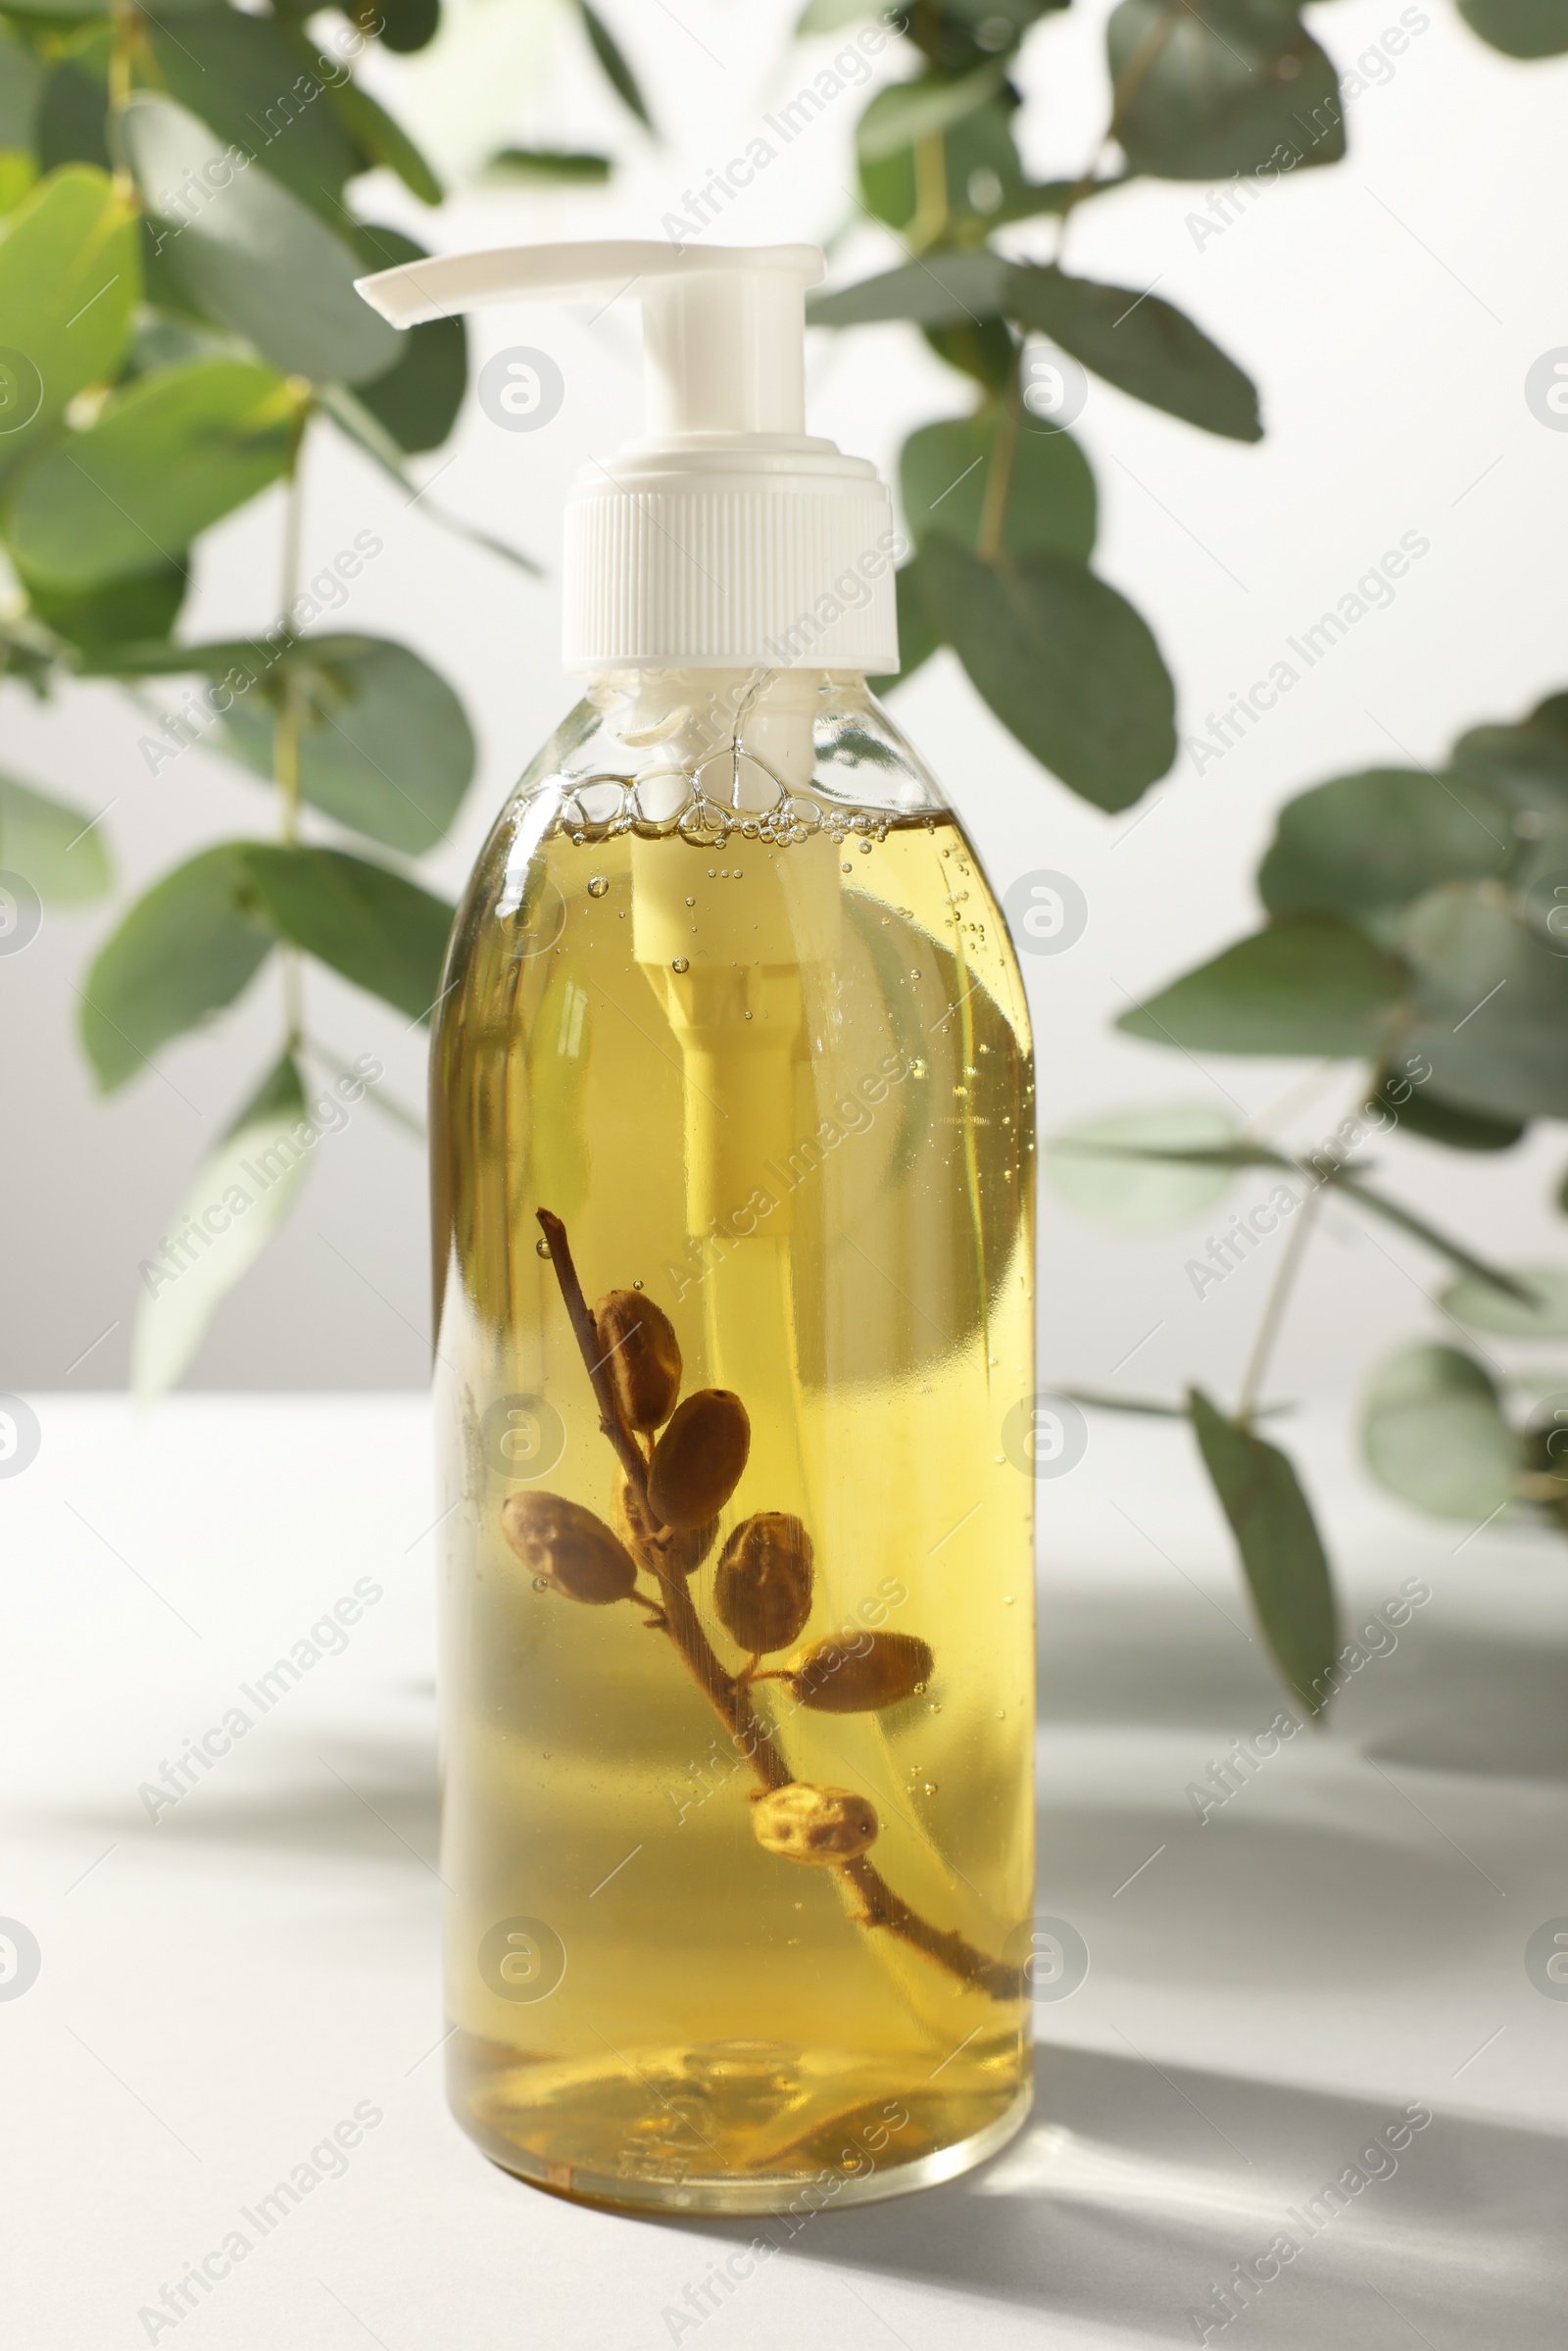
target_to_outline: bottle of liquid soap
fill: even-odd
[[[897,669],[892,506],[870,465],[804,433],[804,293],[823,267],[815,249],[598,244],[426,259],[365,281],[366,298],[398,325],[492,302],[637,299],[644,311],[648,436],[579,476],[566,509],[564,657],[584,695],[520,779],[485,845],[456,922],[432,1051],[436,1402],[445,1487],[442,1656],[448,2058],[456,2116],[493,2160],[542,2186],[625,2207],[748,2214],[882,2197],[952,2176],[1003,2145],[1028,2112],[1033,1806],[1032,1481],[1005,1454],[1003,1421],[1033,1387],[1033,1065],[1024,993],[1001,915],[959,823],[865,680]]]

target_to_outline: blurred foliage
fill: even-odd
[[[898,577],[903,678],[949,645],[996,717],[1064,784],[1107,811],[1130,807],[1175,760],[1174,692],[1153,635],[1122,593],[1095,571],[1096,484],[1070,429],[1094,377],[1198,430],[1248,444],[1262,436],[1261,400],[1245,368],[1164,297],[1081,276],[1066,261],[1076,213],[1136,178],[1214,184],[1238,204],[1345,157],[1347,85],[1290,0],[1119,0],[1104,27],[1110,109],[1077,180],[1034,182],[1015,137],[1020,105],[1044,79],[1043,0],[918,0],[901,22],[908,75],[871,97],[858,126],[858,202],[905,249],[897,266],[812,301],[813,320],[838,329],[904,320],[972,388],[970,415],[918,427],[904,445],[900,481],[912,549]],[[1080,1213],[1132,1234],[1178,1222],[1218,1201],[1243,1168],[1273,1168],[1295,1212],[1238,1404],[1228,1417],[1197,1391],[1181,1403],[1124,1405],[1189,1419],[1282,1678],[1313,1714],[1334,1687],[1336,1623],[1329,1565],[1295,1469],[1254,1432],[1259,1389],[1318,1194],[1326,1187],[1432,1248],[1463,1274],[1444,1311],[1493,1331],[1540,1337],[1556,1326],[1568,1274],[1516,1276],[1491,1266],[1367,1183],[1349,1142],[1396,1125],[1457,1151],[1506,1151],[1537,1117],[1568,1117],[1568,696],[1515,725],[1479,729],[1457,744],[1446,773],[1385,768],[1322,784],[1288,807],[1259,877],[1266,923],[1122,1015],[1124,1031],[1179,1051],[1363,1061],[1362,1115],[1303,1163],[1204,1108],[1176,1103],[1104,1115],[1054,1140],[1046,1176]],[[1366,1404],[1366,1454],[1376,1476],[1408,1500],[1480,1518],[1512,1499],[1559,1513],[1553,1423],[1510,1419],[1486,1368],[1449,1347],[1384,1375]],[[1479,38],[1516,59],[1568,52],[1568,0],[1458,0]],[[1045,262],[998,251],[997,231],[1028,219],[1055,224]],[[831,34],[870,14],[852,0],[809,0],[800,31]],[[1389,47],[1430,21],[1407,9]]]
[[[205,1164],[145,1279],[132,1356],[137,1386],[152,1392],[181,1377],[220,1302],[283,1220],[314,1139],[303,1068],[312,1060],[365,1097],[367,1085],[305,1030],[306,978],[312,963],[331,969],[416,1023],[430,1017],[452,910],[384,857],[415,858],[445,839],[474,771],[474,741],[458,693],[416,652],[388,638],[323,631],[383,543],[364,530],[309,582],[299,575],[302,449],[320,428],[348,437],[413,493],[407,462],[446,442],[467,388],[466,330],[457,318],[395,333],[356,294],[357,277],[420,258],[426,248],[358,209],[364,175],[384,168],[426,207],[446,193],[418,145],[354,76],[368,48],[416,53],[439,31],[440,0],[358,0],[340,14],[187,0],[159,17],[108,0],[20,0],[0,11],[0,540],[15,585],[0,621],[0,678],[45,698],[79,677],[116,679],[141,697],[153,678],[178,679],[182,714],[149,718],[139,759],[157,776],[195,743],[270,792],[276,837],[211,846],[158,881],[122,913],[80,989],[82,1045],[106,1092],[143,1076],[159,1049],[235,1003],[267,969],[280,972],[284,1027],[270,1073],[253,1074],[229,1135]],[[0,901],[86,904],[111,888],[111,858],[96,817],[11,776],[0,777]],[[255,637],[217,644],[182,641],[176,633],[202,535],[275,484],[286,495],[281,578],[260,596]],[[232,1195],[292,1136],[293,1175],[262,1185],[222,1249],[178,1250],[207,1208]],[[583,4],[582,36],[626,108],[650,122],[638,83],[608,27]],[[546,151],[498,159],[537,179],[604,180],[607,157]],[[299,838],[303,808],[327,816],[353,846],[316,847]],[[533,571],[529,559],[470,528],[465,534]]]

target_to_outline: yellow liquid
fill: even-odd
[[[934,1928],[1016,1964],[1032,1902],[1032,1482],[1004,1452],[1003,1422],[1032,1383],[1032,1066],[1023,990],[1000,915],[954,821],[875,819],[878,838],[791,845],[547,837],[519,893],[515,810],[497,828],[461,919],[434,1073],[438,1384],[449,1442],[443,1617],[444,1821],[451,2099],[461,2122],[495,2160],[542,2185],[619,2204],[755,2213],[885,2195],[959,2171],[1007,2137],[1028,2107],[1029,2014],[859,1917],[842,1874],[774,1856],[753,1837],[749,1797],[760,1785],[670,1641],[630,1602],[589,1607],[534,1584],[499,1534],[502,1501],[531,1485],[612,1517],[616,1468],[533,1215],[541,1204],[564,1218],[588,1299],[639,1283],[675,1324],[689,1392],[731,1387],[751,1416],[751,1458],[690,1594],[726,1672],[746,1663],[712,1610],[713,1569],[729,1527],[760,1509],[798,1513],[815,1544],[814,1603],[806,1641],[864,1626],[919,1636],[935,1653],[929,1685],[877,1713],[809,1712],[776,1680],[753,1692],[794,1776],[869,1797],[881,1827],[869,1857],[891,1889]]]

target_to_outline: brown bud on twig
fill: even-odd
[[[875,1810],[866,1798],[846,1789],[795,1782],[754,1798],[751,1817],[754,1834],[763,1849],[778,1856],[810,1865],[829,1866],[858,1858],[876,1840],[879,1826]]]
[[[615,1290],[601,1298],[592,1313],[606,1367],[626,1426],[644,1434],[662,1426],[674,1409],[682,1375],[682,1356],[673,1327],[662,1309],[637,1291]]]
[[[744,1470],[750,1447],[750,1421],[740,1397],[730,1391],[711,1389],[695,1392],[679,1404],[656,1445],[649,1472],[649,1498],[654,1511],[665,1525],[679,1529],[695,1529],[718,1514],[733,1493]]]
[[[589,1604],[602,1605],[631,1596],[636,1585],[636,1562],[612,1531],[595,1513],[565,1498],[546,1493],[529,1493],[511,1495],[502,1507],[501,1524],[506,1540],[529,1573],[565,1596]]]
[[[791,1663],[789,1678],[798,1700],[811,1710],[842,1713],[875,1710],[896,1704],[922,1690],[934,1669],[931,1646],[916,1637],[895,1633],[867,1633],[855,1641],[832,1638],[812,1644]]]
[[[732,1532],[721,1554],[715,1577],[714,1606],[722,1623],[742,1649],[753,1655],[782,1649],[798,1640],[809,1616],[812,1596],[812,1544],[802,1520],[785,1512],[762,1512],[746,1519]]]
[[[662,1570],[689,1577],[705,1560],[718,1533],[717,1516],[693,1529],[681,1530],[666,1526],[655,1526],[646,1514],[624,1471],[617,1478],[612,1513],[614,1529],[621,1541]]]

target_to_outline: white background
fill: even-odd
[[[1001,894],[1021,872],[1065,869],[1088,895],[1089,932],[1068,955],[1030,960],[1045,1132],[1091,1111],[1159,1099],[1266,1105],[1300,1066],[1193,1061],[1110,1034],[1125,1004],[1253,923],[1250,876],[1282,800],[1327,775],[1381,762],[1435,761],[1462,726],[1519,713],[1568,678],[1560,619],[1561,481],[1568,446],[1525,408],[1526,368],[1568,336],[1559,249],[1561,117],[1568,64],[1517,65],[1482,47],[1443,0],[1421,0],[1428,22],[1392,73],[1349,108],[1350,161],[1281,184],[1200,249],[1187,222],[1204,189],[1138,184],[1085,210],[1072,228],[1072,267],[1177,300],[1258,379],[1269,431],[1255,450],[1212,438],[1095,385],[1079,429],[1100,480],[1100,566],[1151,619],[1179,686],[1184,734],[1258,676],[1406,530],[1425,533],[1432,552],[1246,741],[1199,777],[1185,759],[1140,811],[1107,819],[1043,775],[990,717],[946,653],[896,699],[897,714],[950,789]],[[5,1199],[11,1268],[0,1378],[12,1390],[121,1384],[141,1257],[157,1245],[194,1165],[277,1048],[275,980],[107,1105],[96,1101],[74,1038],[74,983],[108,913],[51,916],[27,953],[0,962],[10,1129]],[[607,95],[567,11],[467,0],[424,58],[373,61],[371,76],[452,174],[505,143],[613,147],[626,161],[608,191],[476,190],[430,217],[392,183],[368,189],[368,211],[439,246],[658,232],[661,213],[745,143],[843,42],[786,46],[790,7],[680,0],[679,10],[612,8],[665,134],[654,148]],[[424,871],[454,895],[510,783],[573,697],[557,664],[557,593],[447,535],[324,426],[308,455],[308,574],[367,527],[386,542],[331,623],[404,637],[459,684],[481,743],[480,774],[450,843]],[[424,1378],[427,1255],[419,1149],[368,1107],[326,1142],[289,1231],[222,1312],[192,1375],[199,1387],[413,1387]],[[1222,1224],[1218,1209],[1179,1235],[1132,1244],[1093,1232],[1045,1201],[1042,1363],[1046,1377],[1164,1391],[1191,1374],[1232,1388],[1267,1275],[1255,1262],[1200,1302],[1182,1266]],[[561,416],[539,435],[498,432],[469,401],[431,497],[557,564],[563,491],[578,465],[637,429],[636,318],[542,311],[476,320],[474,358],[524,341],[557,355],[568,387]],[[4,764],[104,816],[128,895],[205,842],[272,825],[264,792],[194,749],[151,779],[136,749],[148,722],[115,688],[83,685],[48,710],[7,691]],[[1328,1219],[1278,1370],[1289,1392],[1344,1392],[1381,1346],[1428,1325],[1432,1262],[1415,1247]],[[905,433],[968,397],[906,327],[814,339],[809,424],[892,471]],[[1387,1171],[1406,1194],[1503,1256],[1556,1253],[1549,1191],[1565,1153],[1549,1132],[1503,1160],[1463,1158],[1396,1138]],[[1080,169],[1106,112],[1098,5],[1041,24],[1024,52],[1023,146],[1039,175]],[[734,205],[722,233],[739,243],[838,235],[849,217],[855,94],[840,100]],[[264,625],[275,601],[280,507],[270,494],[209,538],[184,626],[193,635]],[[313,974],[313,1022],[346,1056],[373,1049],[406,1101],[419,1101],[423,1039],[369,1000]],[[1399,17],[1392,0],[1347,0],[1308,15],[1343,71]],[[835,275],[851,280],[897,258],[890,239],[861,224],[836,247]],[[1043,221],[1014,231],[1016,250],[1048,256],[1054,229]],[[1293,1129],[1305,1142],[1340,1114],[1331,1095]]]

